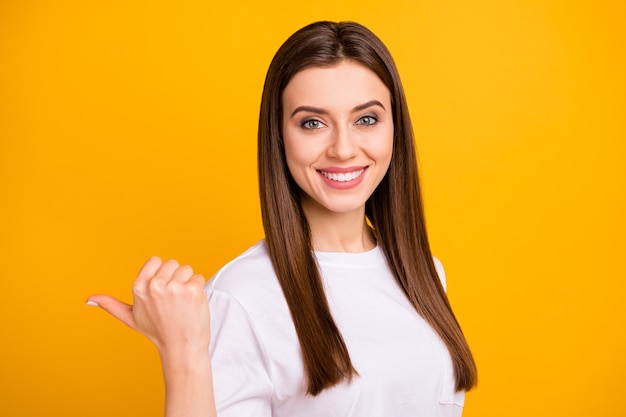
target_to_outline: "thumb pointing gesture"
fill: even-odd
[[[99,306],[110,314],[124,323],[134,330],[138,330],[136,324],[133,312],[133,306],[122,302],[115,298],[108,295],[99,294],[90,296],[87,301],[87,305],[92,305]],[[145,286],[145,283],[151,278],[161,265],[161,260],[157,257],[150,257],[142,267],[137,277],[134,285],[134,289],[140,286]]]
[[[179,265],[175,260],[162,261],[157,257],[152,257],[143,265],[133,284],[133,305],[127,304],[111,296],[102,294],[89,296],[87,304],[97,305],[128,326],[148,337],[157,347],[159,351],[180,352],[192,346],[206,352],[210,341],[210,314],[204,288],[205,280],[200,274],[194,274],[191,266]]]

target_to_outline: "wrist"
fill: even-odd
[[[201,345],[183,345],[185,346],[167,347],[158,348],[161,360],[164,366],[169,365],[185,368],[188,365],[192,365],[204,362],[205,361],[209,361],[209,347]]]
[[[166,408],[165,413],[166,417],[212,416],[216,416],[214,399],[213,395],[212,370],[208,348],[202,349],[192,349],[160,351],[166,395]]]

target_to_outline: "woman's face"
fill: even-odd
[[[391,160],[394,131],[390,92],[376,74],[361,64],[345,59],[339,64],[328,67],[311,67],[298,72],[289,82],[282,95],[283,111],[283,133],[286,159],[290,173],[303,192],[302,197],[303,208],[310,214],[312,210],[342,213],[357,211],[363,212],[365,204],[386,173]]]

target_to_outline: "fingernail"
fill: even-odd
[[[96,306],[96,307],[100,305],[94,301],[89,300],[89,301],[86,302],[86,305],[89,306]]]

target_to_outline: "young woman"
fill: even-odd
[[[317,22],[298,30],[278,50],[268,70],[260,109],[258,154],[261,206],[266,237],[220,270],[207,284],[187,266],[152,258],[143,266],[134,284],[134,307],[100,294],[88,299],[154,341],[161,355],[166,388],[166,416],[195,416],[385,416],[404,417],[461,416],[464,393],[475,385],[477,376],[473,358],[445,295],[445,278],[440,264],[431,255],[423,217],[412,129],[401,82],[389,51],[371,31],[356,23]]]

